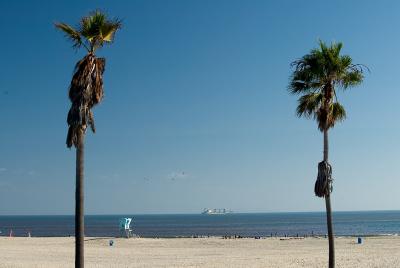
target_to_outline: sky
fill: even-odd
[[[365,64],[371,69],[361,86],[339,93],[338,98],[346,108],[348,119],[330,131],[330,160],[333,167],[334,187],[332,195],[332,210],[400,210],[400,182],[397,168],[400,162],[399,89],[400,1],[304,1],[168,0],[137,1],[40,1],[0,1],[2,31],[0,77],[0,215],[74,214],[75,174],[75,150],[66,148],[65,141],[67,130],[66,117],[70,104],[67,93],[74,65],[84,55],[84,51],[74,51],[62,34],[55,29],[53,23],[60,21],[74,25],[92,10],[100,9],[123,20],[123,28],[117,33],[114,43],[98,51],[96,55],[107,58],[104,79],[105,99],[94,110],[97,133],[87,132],[85,158],[85,214],[199,213],[205,208],[226,208],[238,212],[325,211],[324,200],[314,196],[313,189],[317,173],[317,164],[322,158],[322,137],[314,121],[296,118],[295,112],[297,97],[289,94],[287,88],[291,70],[290,63],[306,54],[318,45],[318,40],[343,42],[343,54],[351,55],[355,63]]]

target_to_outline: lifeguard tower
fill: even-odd
[[[132,231],[132,229],[130,229],[130,225],[132,220],[132,218],[121,218],[119,224],[119,229],[121,237],[125,237],[129,238],[133,236]]]

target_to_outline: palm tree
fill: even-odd
[[[55,27],[63,32],[68,39],[72,41],[74,49],[85,48],[87,52],[86,56],[77,62],[69,89],[69,98],[72,104],[67,116],[68,130],[66,143],[68,148],[76,147],[76,183],[75,206],[75,267],[84,268],[84,169],[84,140],[86,131],[88,124],[94,133],[95,131],[94,119],[92,108],[102,100],[103,96],[103,80],[102,76],[105,68],[105,58],[100,58],[96,57],[95,52],[105,44],[111,43],[117,30],[121,28],[121,21],[118,19],[110,19],[103,13],[99,11],[94,11],[87,16],[82,18],[79,24],[76,28],[64,23],[55,23]]]
[[[342,43],[333,43],[329,46],[320,40],[319,48],[311,50],[310,53],[295,61],[291,65],[294,69],[293,73],[290,79],[289,90],[292,94],[297,94],[302,96],[298,99],[297,116],[301,117],[312,118],[317,121],[319,130],[323,133],[323,161],[318,164],[318,175],[314,189],[316,196],[321,197],[325,197],[326,209],[327,225],[329,240],[329,268],[335,267],[333,229],[332,225],[331,204],[330,197],[332,190],[332,168],[328,161],[328,130],[334,127],[335,123],[342,121],[346,118],[346,113],[344,108],[338,101],[336,93],[337,88],[344,90],[362,83],[364,76],[363,74],[366,67],[360,64],[353,64],[350,56],[340,54]]]

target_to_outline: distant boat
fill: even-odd
[[[229,214],[234,212],[232,210],[222,209],[211,209],[205,208],[201,214],[208,215],[214,215]]]

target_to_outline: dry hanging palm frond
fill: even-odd
[[[328,195],[332,192],[332,180],[333,182],[332,175],[332,168],[330,164],[326,161],[323,161],[318,164],[318,174],[314,190],[316,196],[320,197],[324,197]]]
[[[97,58],[91,53],[86,56],[76,64],[74,73],[69,90],[69,97],[72,103],[68,114],[67,121],[69,127],[66,144],[69,148],[73,146],[77,147],[78,139],[78,132],[81,131],[85,132],[88,124],[94,133],[95,131],[94,117],[91,109],[102,100],[104,94],[103,89],[103,80],[102,76],[105,68],[105,58]]]

